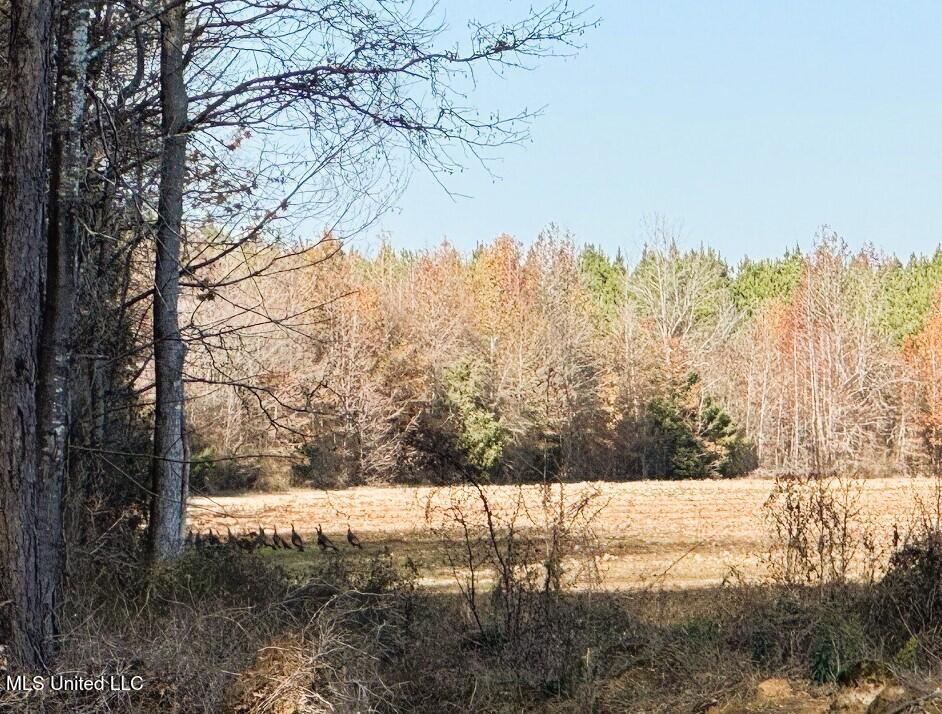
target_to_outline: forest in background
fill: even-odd
[[[446,242],[432,251],[397,251],[388,243],[367,257],[327,237],[315,251],[286,259],[278,275],[191,296],[186,305],[193,334],[218,333],[211,350],[192,349],[188,356],[189,422],[200,426],[193,433],[193,488],[212,490],[308,483],[329,487],[369,483],[442,482],[467,471],[505,481],[714,477],[738,475],[759,468],[784,473],[854,471],[868,476],[928,472],[938,460],[942,396],[938,388],[942,358],[942,252],[901,261],[869,249],[853,252],[833,231],[822,229],[812,250],[730,265],[711,248],[682,248],[669,220],[648,220],[646,246],[635,262],[607,254],[551,227],[528,247],[505,234],[464,256]],[[246,261],[223,261],[217,269],[231,276],[283,256],[271,247]],[[253,329],[254,316],[240,308],[255,301],[278,318]]]
[[[440,180],[474,162],[486,168],[505,146],[525,142],[533,112],[479,105],[477,72],[507,77],[578,49],[599,20],[562,0],[448,27],[441,7],[402,0],[0,0],[0,583],[0,706],[3,710],[64,712],[585,711],[712,711],[721,698],[745,696],[760,677],[783,675],[830,687],[863,659],[915,680],[938,675],[942,648],[942,496],[882,537],[859,519],[858,474],[938,472],[939,256],[898,263],[870,251],[855,253],[825,229],[812,252],[731,267],[708,249],[688,250],[667,221],[652,219],[640,261],[605,255],[552,228],[529,247],[503,236],[465,256],[448,246],[409,255],[387,247],[365,256],[351,248],[399,198],[414,169]],[[605,478],[733,476],[760,467],[790,474],[767,483],[771,549],[785,565],[760,584],[736,576],[707,591],[605,593],[599,567],[612,559],[596,529],[603,489],[564,481]],[[336,509],[297,516],[275,507],[247,517],[189,499],[192,491],[406,482],[447,482],[438,526],[381,513],[396,529],[385,541]],[[53,691],[10,686],[57,672],[91,678],[140,676],[144,689]],[[422,585],[422,557],[448,563],[452,576],[445,591]],[[878,555],[885,561],[859,580],[853,559]],[[203,531],[188,506],[223,520]],[[513,482],[500,503],[488,481]]]

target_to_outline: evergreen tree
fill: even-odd
[[[670,390],[667,395],[653,399],[648,405],[647,438],[645,442],[643,460],[645,475],[679,478],[696,478],[739,475],[756,467],[752,444],[746,439],[725,410],[708,396],[701,393],[698,374],[692,372],[685,381]]]
[[[580,280],[590,295],[601,317],[603,322],[611,322],[615,317],[626,293],[626,270],[620,255],[613,259],[593,245],[587,245],[582,251],[579,257]]]
[[[455,445],[468,465],[485,474],[493,474],[499,468],[503,454],[505,436],[504,431],[496,415],[485,406],[481,397],[478,381],[470,364],[465,362],[447,371],[445,376],[446,388],[446,401],[455,423]]]
[[[933,256],[911,256],[906,264],[896,261],[884,269],[883,282],[884,308],[881,328],[897,344],[901,344],[904,340],[920,331],[933,304],[933,300],[936,290],[942,281],[942,250],[937,250]]]
[[[763,304],[769,300],[777,298],[787,298],[797,285],[800,279],[804,260],[798,248],[786,252],[783,257],[763,260],[752,260],[745,257],[737,269],[731,288],[735,305],[740,312],[750,317]]]

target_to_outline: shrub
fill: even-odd
[[[335,451],[331,451],[327,446],[319,441],[309,441],[298,447],[299,462],[292,464],[290,472],[290,484],[297,486],[314,486],[320,488],[341,488],[350,485],[349,470]]]
[[[214,493],[252,489],[259,480],[260,468],[254,460],[221,458],[211,446],[196,451],[192,457],[190,471],[190,486],[193,491],[199,493]]]
[[[491,502],[487,488],[470,478],[468,484],[450,488],[450,504],[438,511],[430,502],[426,514],[429,524],[439,536],[463,601],[466,640],[501,663],[501,668],[511,674],[515,686],[541,695],[571,693],[583,680],[586,668],[583,630],[588,616],[579,599],[570,595],[569,589],[577,584],[591,590],[598,582],[598,544],[592,525],[600,493],[592,488],[570,495],[562,483],[545,482],[539,492],[539,498],[527,502],[525,490],[517,488],[515,502],[507,509]]]
[[[267,558],[256,555],[243,554],[232,548],[220,547],[199,550],[189,549],[169,567],[145,575],[150,593],[159,600],[170,602],[197,602],[217,600],[232,604],[248,604],[276,602],[285,596],[291,584],[286,572]]]
[[[873,583],[880,568],[881,554],[876,545],[871,523],[864,517],[861,504],[863,483],[854,475],[839,474],[828,476],[806,475],[789,475],[777,477],[763,509],[766,523],[769,527],[771,547],[765,559],[772,579],[778,584],[787,586],[806,585],[817,587],[821,593],[832,588],[846,586],[853,574],[861,575]]]
[[[684,643],[686,648],[698,653],[707,652],[725,648],[725,639],[721,630],[720,623],[715,619],[700,615],[683,620],[673,628],[673,635]]]
[[[188,548],[179,560],[156,569],[149,563],[127,559],[123,549],[105,553],[102,549],[74,564],[83,577],[70,580],[64,597],[62,671],[141,675],[147,684],[141,692],[44,692],[41,701],[26,693],[0,692],[0,710],[62,712],[140,711],[386,711],[393,695],[385,686],[380,669],[399,656],[410,627],[413,584],[400,575],[387,553],[332,571],[327,565],[342,558],[317,558],[320,568],[308,581],[288,574],[264,555],[249,555],[227,547]]]
[[[808,630],[808,619],[806,604],[793,593],[779,593],[767,598],[765,592],[757,588],[743,593],[747,609],[743,609],[743,615],[734,622],[731,628],[729,641],[732,648],[744,651],[753,663],[763,668],[774,671],[789,663],[793,659],[801,657],[801,633]]]
[[[942,532],[932,529],[910,542],[906,543],[891,556],[887,572],[881,583],[882,611],[886,616],[899,620],[902,626],[898,631],[918,635],[942,635]]]
[[[893,660],[896,666],[904,670],[915,671],[918,667],[920,663],[920,643],[917,637],[911,636],[895,654]]]
[[[871,651],[864,627],[857,616],[841,607],[831,607],[823,610],[812,630],[810,644],[807,656],[810,679],[817,683],[834,682],[849,665],[862,659]]]

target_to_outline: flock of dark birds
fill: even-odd
[[[257,531],[252,531],[239,535],[233,534],[230,527],[226,525],[226,536],[211,529],[206,532],[188,530],[186,544],[197,548],[210,547],[234,547],[246,552],[253,552],[258,549],[266,547],[276,550],[296,550],[301,552],[305,551],[305,543],[292,522],[290,538],[279,535],[276,525],[270,535],[260,523]],[[318,524],[316,542],[321,551],[331,550],[339,553],[338,548],[322,530]],[[346,539],[350,547],[362,550],[361,541],[348,526]]]

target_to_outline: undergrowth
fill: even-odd
[[[7,711],[90,712],[235,712],[281,714],[319,712],[670,712],[703,710],[708,703],[746,696],[760,679],[783,677],[826,687],[847,678],[857,664],[870,663],[903,675],[930,676],[942,670],[942,536],[932,523],[905,535],[880,571],[863,580],[850,577],[851,549],[870,554],[871,532],[848,525],[855,503],[853,492],[839,484],[791,481],[778,487],[769,503],[774,530],[785,535],[770,555],[779,577],[760,585],[739,581],[706,590],[603,592],[582,564],[594,560],[591,498],[571,501],[550,488],[536,507],[521,501],[502,511],[492,507],[483,488],[473,487],[445,513],[438,530],[454,571],[458,593],[418,589],[415,563],[388,550],[355,557],[326,552],[301,572],[283,570],[271,559],[223,545],[189,549],[171,566],[153,567],[141,562],[133,538],[108,543],[71,561],[63,612],[61,671],[142,677],[141,691],[0,692],[0,707]]]
[[[910,586],[923,588],[930,564],[913,569],[918,548],[911,544],[882,582],[874,585],[842,585],[823,596],[819,588],[738,585],[699,591],[614,593],[537,591],[524,593],[533,621],[518,641],[506,636],[483,637],[462,596],[421,591],[394,556],[383,554],[352,564],[342,558],[323,558],[318,570],[301,578],[286,573],[266,559],[223,548],[188,552],[174,567],[153,571],[131,563],[71,583],[61,670],[142,676],[146,686],[140,692],[3,694],[2,705],[9,711],[92,712],[319,712],[688,711],[705,701],[744,693],[763,677],[782,676],[828,684],[855,662],[872,659],[906,671],[932,671],[940,627],[937,610],[900,608]],[[501,607],[482,603],[480,614],[487,632],[492,618],[502,617]]]

